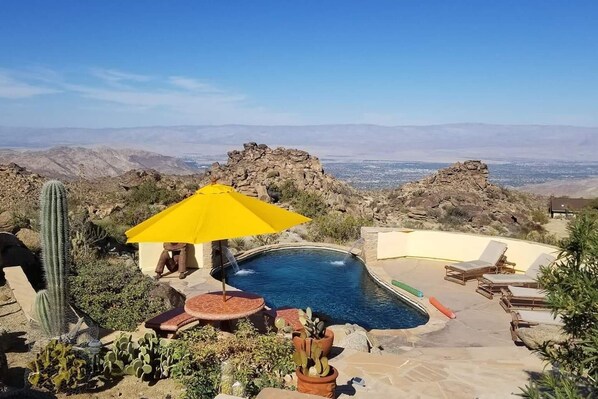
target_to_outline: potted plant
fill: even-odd
[[[324,322],[317,317],[312,317],[314,316],[310,307],[305,310],[298,310],[299,314],[299,319],[304,328],[293,333],[293,342],[296,349],[298,350],[305,339],[313,339],[321,348],[324,356],[329,356],[334,340],[334,334],[332,330],[325,328]]]
[[[333,367],[328,364],[328,358],[324,356],[321,346],[316,343],[313,339],[307,338],[302,341],[299,348],[294,353],[293,358],[296,365],[297,384],[297,388],[299,392],[316,395],[328,398],[335,398],[336,379],[338,376],[338,371]]]

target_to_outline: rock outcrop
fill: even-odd
[[[208,183],[211,178],[232,186],[242,193],[265,201],[276,202],[276,194],[268,189],[275,185],[279,185],[287,181],[292,181],[299,190],[319,193],[331,209],[342,212],[352,211],[361,214],[367,213],[368,199],[362,194],[348,185],[325,173],[321,163],[318,158],[302,150],[281,148],[271,149],[266,144],[246,143],[242,151],[232,151],[228,153],[228,162],[224,165],[215,163],[208,172],[204,182]]]
[[[531,210],[542,206],[542,202],[536,202],[528,196],[493,185],[488,180],[488,166],[480,161],[470,160],[463,163],[459,162],[437,172],[419,181],[407,183],[397,189],[390,192],[387,199],[391,214],[402,214],[401,221],[410,221],[414,224],[421,223],[423,227],[436,227],[493,234],[500,233],[512,233],[539,228],[530,219]]]

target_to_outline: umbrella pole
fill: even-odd
[[[224,267],[224,263],[223,259],[224,255],[222,248],[222,240],[219,240],[220,259],[221,267],[221,276],[222,286],[223,302],[227,301],[226,300],[225,278]]]

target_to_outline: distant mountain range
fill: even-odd
[[[481,159],[487,162],[498,161],[546,161],[550,160],[598,162],[598,127],[584,127],[540,125],[446,124],[425,126],[331,125],[297,126],[252,126],[242,125],[147,127],[94,129],[78,128],[26,128],[0,127],[0,145],[5,148],[45,149],[55,146],[87,146],[102,145],[118,148],[137,148],[154,151],[164,154],[189,157],[195,160],[224,160],[228,151],[240,148],[241,143],[254,141],[273,147],[279,146],[300,148],[326,160],[382,160],[448,162],[469,159]]]
[[[574,198],[598,198],[598,177],[594,178],[575,180],[556,180],[538,184],[529,185],[518,187],[519,190],[547,196],[566,196]]]
[[[195,166],[187,164],[181,159],[140,150],[106,148],[56,147],[48,150],[28,151],[0,150],[0,164],[15,163],[31,171],[47,177],[68,179],[72,179],[81,177],[87,179],[109,176],[118,176],[132,169],[153,169],[165,174],[191,174],[201,172]]]

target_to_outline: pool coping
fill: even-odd
[[[429,298],[425,296],[420,298],[415,296],[392,285],[390,276],[386,275],[382,268],[376,268],[379,270],[374,270],[375,262],[372,266],[360,256],[362,251],[354,251],[353,248],[336,244],[326,243],[303,242],[299,243],[280,243],[257,247],[243,252],[235,256],[235,260],[240,261],[250,259],[264,253],[286,249],[323,249],[347,253],[351,250],[351,253],[358,258],[365,266],[366,270],[375,283],[391,292],[404,302],[418,311],[428,316],[428,321],[421,325],[415,327],[400,329],[375,329],[369,330],[373,333],[383,335],[394,335],[407,332],[409,335],[416,336],[430,333],[444,328],[449,319],[429,303]],[[213,277],[214,268],[209,274]],[[224,267],[229,267],[230,263],[226,263]]]

